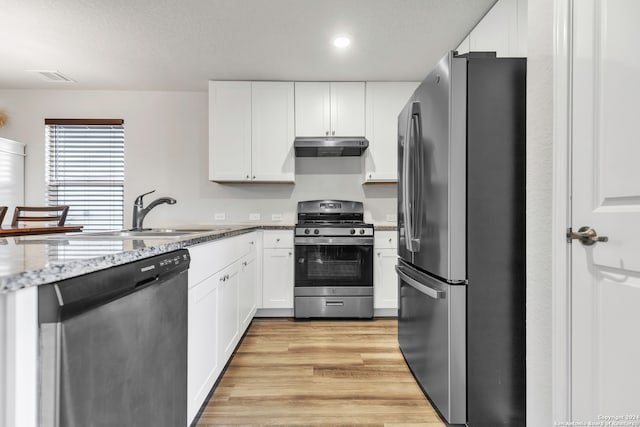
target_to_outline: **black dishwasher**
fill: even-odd
[[[162,426],[173,427],[187,424],[187,271],[190,259],[187,251],[183,249],[39,287],[40,379],[40,426],[50,427],[125,426]]]

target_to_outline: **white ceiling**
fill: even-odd
[[[155,90],[206,90],[208,80],[420,80],[446,51],[455,48],[493,4],[494,0],[1,0],[0,12],[0,89],[114,89]],[[50,83],[25,70],[58,70],[78,83]],[[346,33],[352,37],[352,44],[343,52],[330,45],[334,35]]]

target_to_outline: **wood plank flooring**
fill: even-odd
[[[197,427],[229,425],[352,426],[412,426],[437,427],[444,426],[415,381],[404,361],[397,344],[397,323],[395,319],[378,319],[370,321],[297,321],[290,319],[255,319],[198,421]]]

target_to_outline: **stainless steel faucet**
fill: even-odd
[[[172,198],[168,197],[162,197],[157,199],[152,202],[144,209],[143,202],[143,197],[148,194],[155,192],[157,190],[152,190],[152,191],[139,195],[136,199],[134,203],[133,210],[133,223],[132,225],[133,229],[138,231],[143,229],[143,222],[146,215],[157,205],[165,203],[170,204],[175,204],[176,200]]]

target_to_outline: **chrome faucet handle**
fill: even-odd
[[[156,191],[155,189],[153,190],[142,194],[137,197],[134,203],[136,205],[142,206],[143,204],[143,198],[144,196],[155,192]]]

